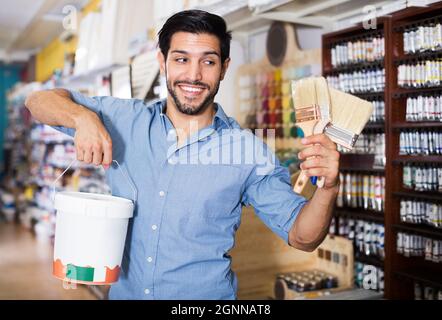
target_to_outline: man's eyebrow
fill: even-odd
[[[209,55],[218,55],[216,56],[220,57],[219,53],[215,51],[207,51],[203,52],[203,54],[204,56]],[[190,53],[184,50],[174,50],[172,51],[171,52],[171,53],[188,54]]]

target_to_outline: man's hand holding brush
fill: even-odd
[[[340,155],[337,150],[336,145],[329,137],[324,134],[316,134],[303,138],[301,142],[307,147],[298,154],[298,158],[303,161],[301,164],[300,168],[306,172],[307,176],[312,177],[324,177],[325,179],[324,189],[328,189],[336,187],[339,182],[339,161]]]
[[[302,208],[289,233],[289,244],[298,249],[306,251],[313,251],[323,240],[328,232],[334,205],[339,189],[339,153],[336,149],[336,144],[330,140],[330,138],[324,134],[317,134],[303,138],[302,143],[307,146],[298,155],[299,159],[303,161],[300,168],[305,171],[308,176],[316,176],[325,178],[325,182],[323,188],[317,188],[313,196],[307,204]]]

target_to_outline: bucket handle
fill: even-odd
[[[116,159],[111,161],[117,164],[123,175],[132,189],[133,193],[133,197],[134,204],[137,200],[137,190],[133,182],[129,177],[129,176],[122,166],[121,167],[119,163]],[[61,177],[70,169],[73,164],[77,162],[77,159],[74,159],[68,166],[53,182],[51,186],[52,186],[52,202],[54,202],[55,198],[55,190],[56,184]]]

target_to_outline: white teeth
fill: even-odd
[[[191,87],[181,86],[181,87],[184,91],[191,92],[200,92],[204,89],[199,88],[195,88]]]

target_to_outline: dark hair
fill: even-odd
[[[174,33],[179,32],[186,32],[198,34],[206,33],[214,35],[220,40],[221,58],[222,63],[230,56],[230,51],[231,32],[227,30],[226,24],[223,18],[217,15],[201,10],[185,10],[177,13],[171,16],[165,23],[162,28],[158,33],[160,49],[165,58],[167,58],[167,54],[170,48],[170,42]]]

